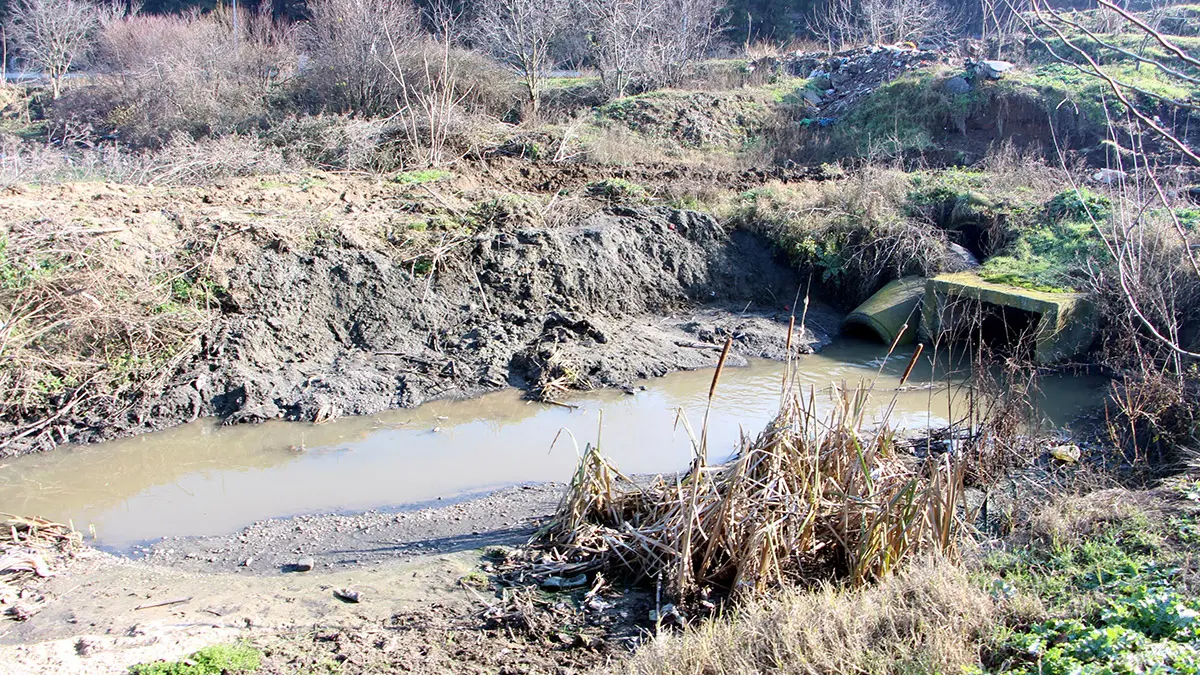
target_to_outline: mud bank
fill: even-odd
[[[548,639],[486,622],[482,613],[496,601],[491,590],[477,586],[494,571],[487,547],[521,545],[532,534],[539,519],[554,509],[562,484],[516,487],[462,503],[389,514],[331,515],[264,521],[231,536],[166,540],[140,561],[86,548],[54,576],[28,585],[29,617],[23,622],[0,622],[0,673],[124,673],[134,663],[177,658],[206,645],[247,639],[265,651],[264,673],[322,672],[329,662],[342,663],[343,672],[482,672],[589,672],[626,654],[644,635],[653,598],[635,589],[606,590],[602,612],[590,614],[585,632],[596,637],[581,640]],[[332,592],[347,587],[360,593],[360,603],[342,602]],[[295,572],[292,564],[300,554],[315,558],[310,572]]]
[[[219,416],[231,424],[275,419],[320,420],[416,405],[436,398],[463,397],[509,386],[531,388],[552,379],[572,388],[622,387],[639,378],[713,365],[727,336],[732,336],[734,355],[781,359],[798,286],[795,271],[778,263],[768,242],[744,231],[728,233],[710,215],[670,209],[613,207],[594,213],[571,227],[517,229],[450,238],[437,250],[410,260],[371,249],[321,241],[300,251],[281,238],[243,249],[228,270],[219,318],[161,394],[97,408],[57,421],[57,436],[43,434],[11,443],[3,452],[11,454],[48,449],[55,441],[92,442],[168,427],[204,416]],[[804,342],[812,347],[824,344],[838,323],[829,309],[810,308]]]
[[[439,502],[397,511],[371,511],[355,514],[322,514],[263,520],[231,534],[200,537],[169,537],[133,553],[136,558],[152,564],[201,573],[232,573],[240,575],[266,575],[295,572],[295,564],[300,557],[312,557],[315,571],[335,571],[353,569],[385,562],[409,562],[426,556],[457,553],[493,546],[518,546],[526,543],[542,520],[552,515],[565,487],[561,482],[510,487],[484,495],[444,504]]]

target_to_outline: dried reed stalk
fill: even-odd
[[[869,385],[854,389],[834,388],[834,408],[826,415],[818,415],[814,390],[806,397],[785,385],[785,400],[778,415],[753,442],[744,442],[735,459],[720,467],[704,466],[705,436],[703,430],[690,471],[673,483],[660,479],[643,488],[622,476],[601,454],[599,447],[589,446],[552,522],[539,535],[540,540],[575,565],[587,561],[593,568],[615,570],[635,579],[664,579],[678,601],[712,589],[721,592],[757,591],[797,580],[837,577],[859,585],[885,575],[914,551],[925,549],[952,550],[960,527],[964,466],[951,455],[923,461],[895,453],[895,436],[885,424],[869,433],[862,428],[869,401]],[[710,388],[710,409],[719,376],[719,369]]]

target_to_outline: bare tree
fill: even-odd
[[[719,14],[722,4],[716,0],[587,0],[581,3],[580,12],[586,19],[592,55],[600,71],[603,83],[612,96],[624,96],[635,86],[654,87],[678,83],[686,65],[709,52],[720,30]]]
[[[464,11],[451,0],[431,0],[421,9],[426,24],[436,39],[450,45],[460,45],[464,37],[463,24]]]
[[[683,76],[685,67],[690,63],[708,54],[724,25],[720,20],[720,13],[724,3],[719,0],[663,0],[656,15],[658,19],[653,34],[655,38],[653,53],[656,57],[655,69],[662,84],[677,84]]]
[[[1018,13],[1028,9],[1028,0],[980,0],[980,12],[979,16],[981,41],[986,45],[995,46],[994,55],[998,58],[1002,58],[1007,44],[1014,39],[1018,26]]]
[[[891,44],[909,41],[917,41],[924,37],[952,31],[954,22],[946,6],[935,0],[830,0],[809,22],[810,29],[827,43],[832,51],[853,44]]]
[[[51,83],[52,98],[56,99],[60,97],[63,78],[78,61],[85,57],[92,46],[95,33],[102,23],[105,13],[100,6],[86,0],[18,0],[12,8],[8,34],[26,64],[44,70]]]
[[[310,0],[308,7],[310,15],[307,33],[308,50],[313,62],[309,73],[310,85],[322,100],[340,102],[343,110],[381,112],[394,106],[399,93],[388,69],[396,49],[407,48],[421,39],[421,16],[410,0]]]
[[[653,15],[658,5],[658,0],[585,0],[581,4],[582,13],[587,17],[592,56],[600,72],[603,85],[611,96],[620,97],[628,93],[636,79],[645,72],[648,53],[647,45],[654,27]]]
[[[1172,290],[1178,283],[1165,284],[1161,274],[1155,276],[1143,262],[1149,255],[1144,217],[1153,201],[1162,206],[1177,241],[1169,251],[1179,265],[1170,272],[1177,278],[1181,270],[1191,286],[1200,283],[1200,263],[1191,237],[1173,209],[1154,162],[1146,149],[1151,138],[1172,150],[1181,161],[1200,166],[1200,155],[1187,138],[1164,120],[1172,116],[1147,112],[1145,102],[1176,112],[1188,119],[1200,112],[1200,103],[1147,90],[1119,74],[1119,70],[1108,64],[1122,60],[1157,70],[1159,75],[1184,88],[1200,87],[1200,78],[1194,74],[1200,66],[1200,59],[1158,31],[1143,19],[1109,0],[1098,0],[1105,24],[1095,29],[1081,23],[1077,17],[1051,8],[1042,0],[1032,0],[1032,18],[1024,24],[1053,58],[1103,83],[1117,106],[1106,106],[1110,141],[1115,149],[1116,175],[1122,177],[1120,204],[1125,215],[1112,227],[1096,227],[1116,265],[1116,283],[1134,323],[1159,346],[1168,350],[1178,372],[1182,367],[1181,358],[1200,359],[1200,353],[1180,340],[1178,294]],[[1138,32],[1159,46],[1159,57],[1131,51],[1106,35],[1118,29]],[[1144,182],[1128,184],[1124,176],[1143,175]],[[1127,196],[1135,190],[1139,199]]]
[[[519,74],[530,104],[535,113],[538,109],[554,43],[562,34],[569,20],[570,0],[481,0],[477,6],[474,33],[479,43],[500,60],[514,68]]]

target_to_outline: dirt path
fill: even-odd
[[[264,576],[195,573],[118,558],[90,550],[65,571],[43,585],[42,592],[52,598],[33,618],[18,624],[10,623],[0,630],[0,673],[121,673],[134,663],[160,659],[173,660],[206,645],[324,626],[346,628],[374,626],[398,614],[437,611],[464,616],[479,609],[476,597],[457,583],[479,564],[479,551],[423,556],[344,571]],[[361,594],[361,603],[346,603],[334,597],[333,589],[350,588]],[[176,604],[151,605],[187,599]]]

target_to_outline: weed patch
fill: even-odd
[[[907,275],[931,276],[951,265],[947,234],[926,220],[911,217],[905,210],[908,178],[899,171],[868,170],[851,179],[799,186],[770,185],[743,193],[731,208],[728,219],[733,225],[760,231],[770,237],[795,266],[813,274],[813,278],[841,305],[852,308],[889,281]]]
[[[1042,616],[998,628],[990,640],[984,662],[988,673],[1193,673],[1200,667],[1200,604],[1188,579],[1195,571],[1187,554],[1189,536],[1195,522],[1195,507],[1169,507],[1173,498],[1160,493],[1126,493],[1116,490],[1064,501],[1046,510],[1035,524],[1035,537],[1028,545],[989,555],[983,570],[997,577],[992,586],[1004,595],[1021,595],[1042,608]]]
[[[1048,292],[1066,292],[1080,290],[1088,277],[1087,265],[1103,265],[1110,257],[1096,231],[1096,221],[1102,221],[1112,216],[1112,206],[1108,199],[1085,190],[1068,190],[1057,195],[1045,204],[1042,216],[1036,222],[1018,227],[1012,241],[1000,254],[986,261],[980,271],[980,276],[988,281]]]
[[[609,178],[591,183],[587,186],[587,192],[589,196],[602,198],[612,202],[629,203],[638,203],[647,201],[649,197],[648,191],[644,186],[622,178]]]
[[[235,675],[253,672],[259,668],[261,661],[261,654],[259,650],[246,644],[217,645],[204,648],[179,661],[169,662],[163,661],[136,665],[130,668],[131,675]]]
[[[426,169],[424,170],[418,170],[402,172],[393,177],[393,182],[403,185],[418,185],[446,180],[455,176],[452,172],[441,169]]]

